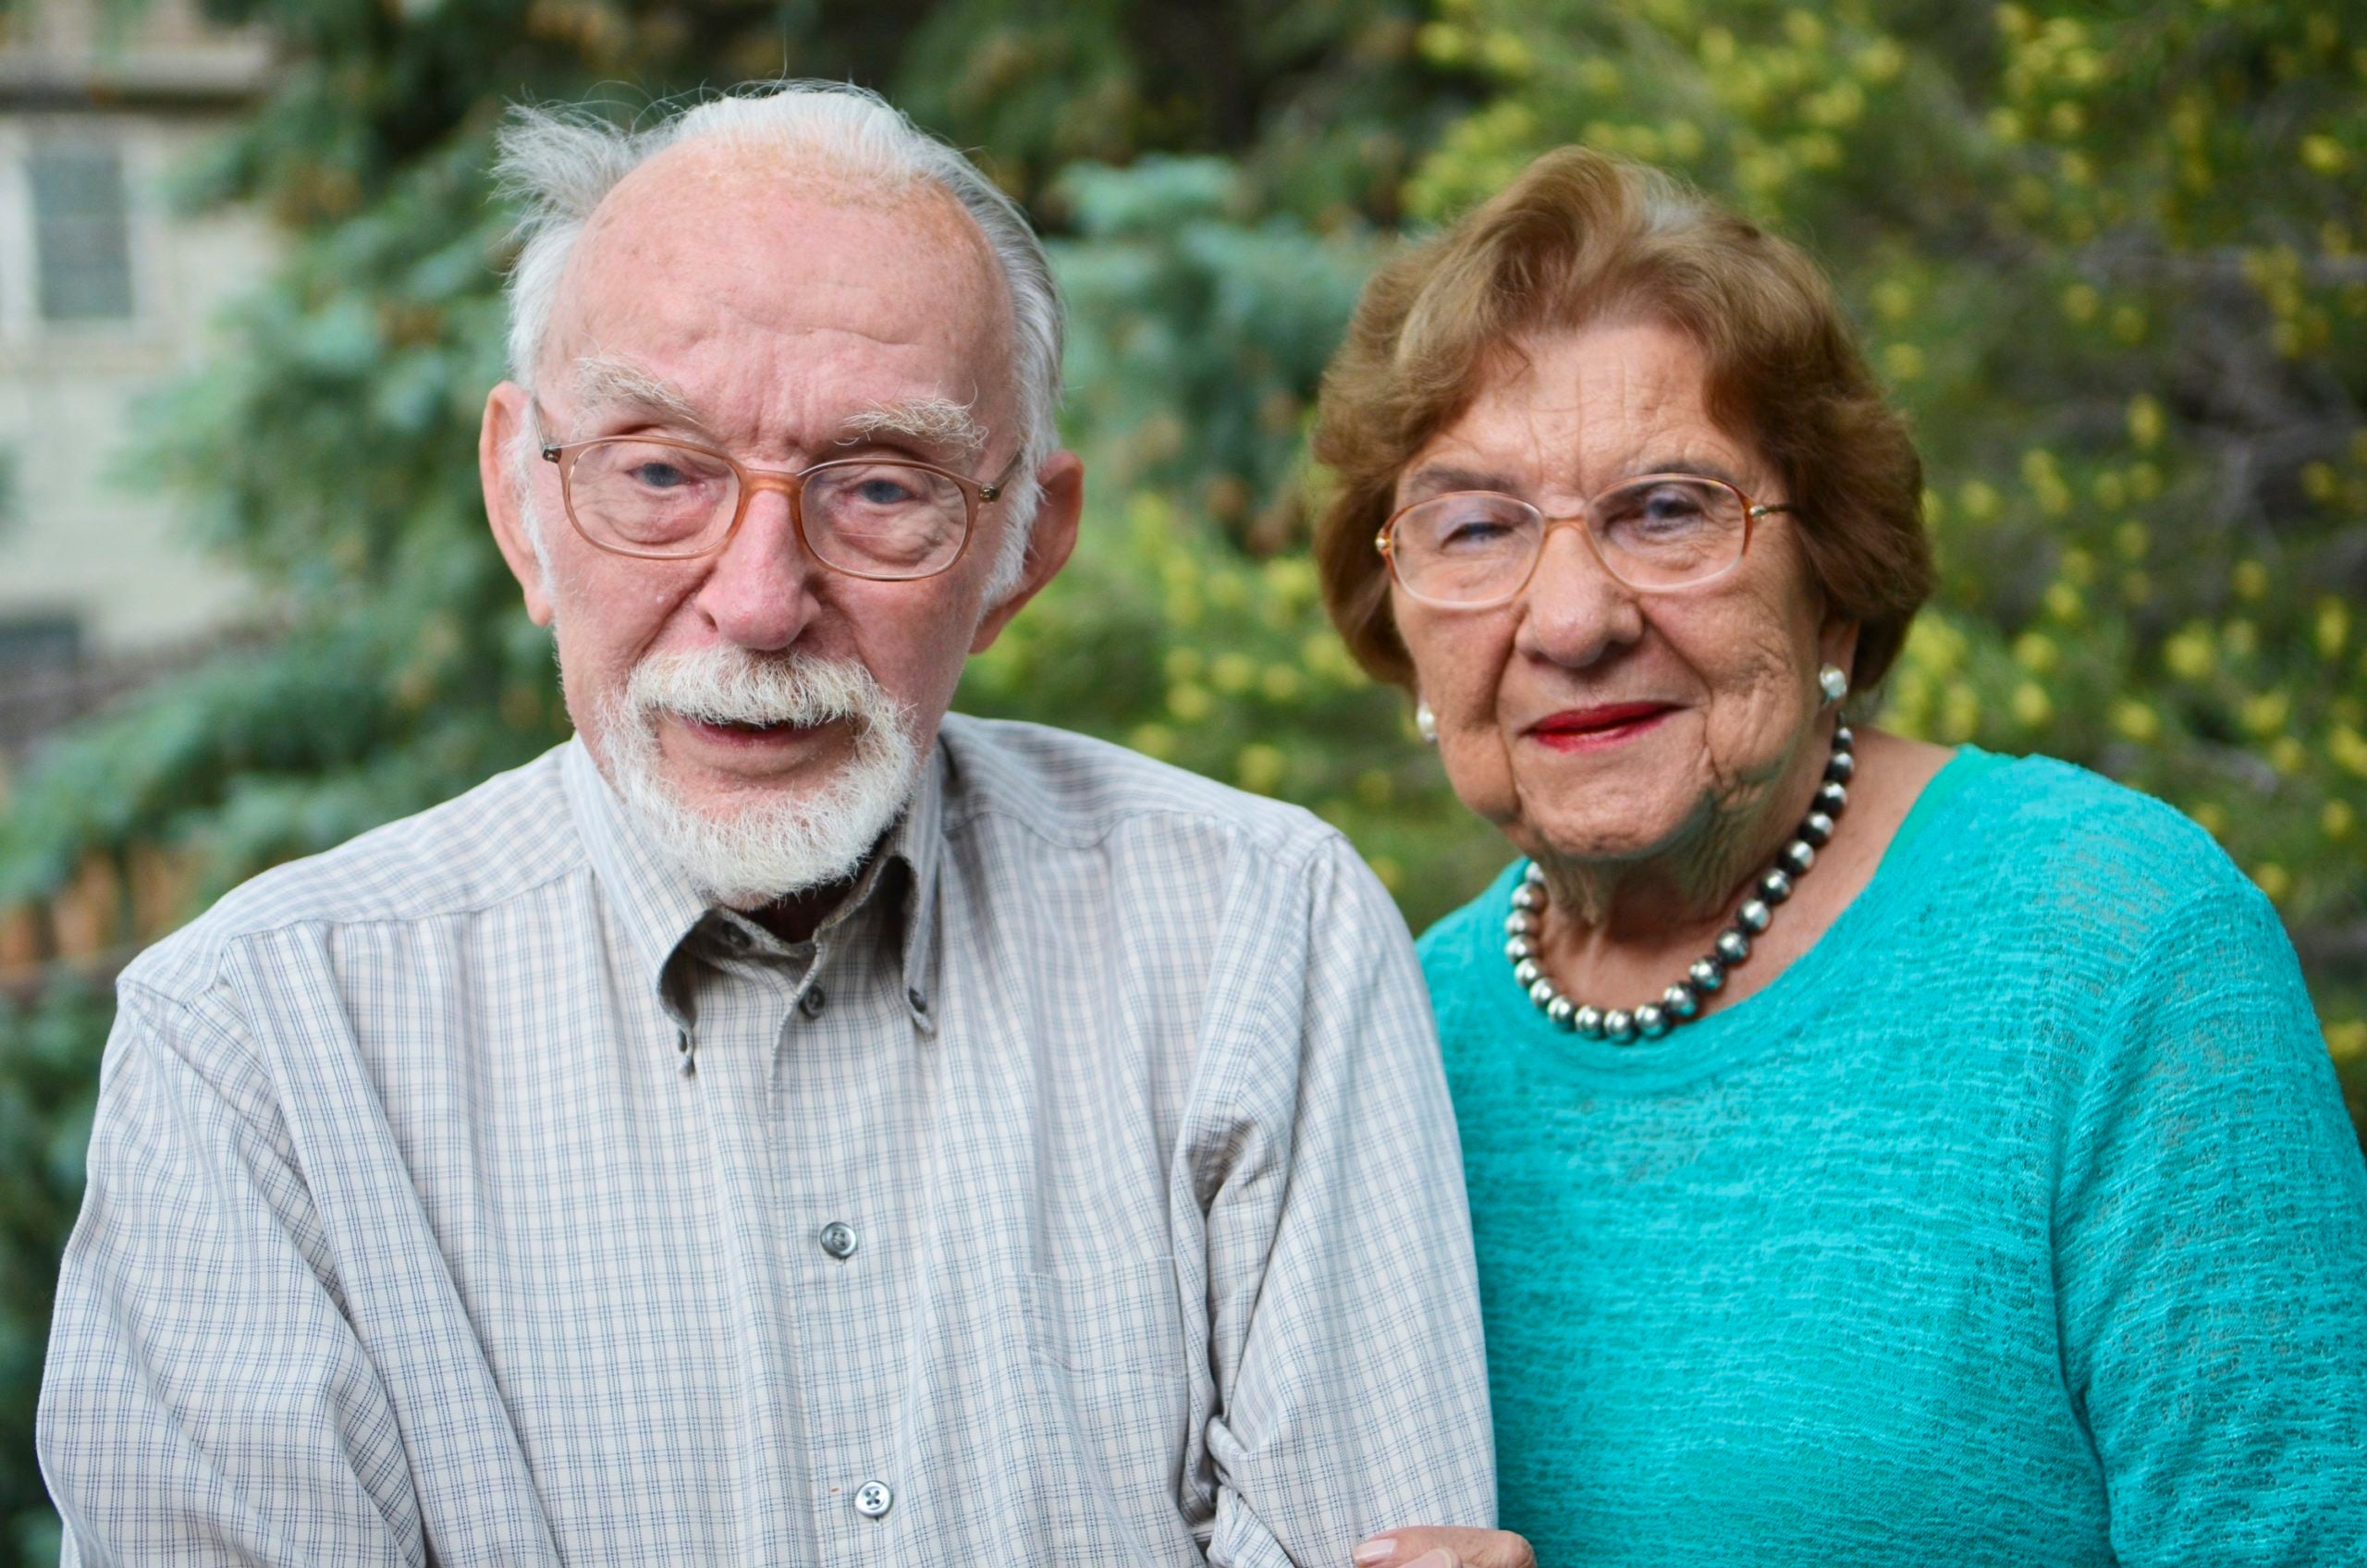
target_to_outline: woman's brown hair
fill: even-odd
[[[1934,580],[1922,519],[1920,462],[1901,417],[1885,403],[1831,286],[1802,252],[1656,171],[1575,146],[1538,157],[1509,187],[1439,236],[1387,262],[1369,281],[1324,379],[1313,454],[1332,471],[1338,486],[1317,528],[1316,555],[1329,610],[1353,654],[1377,679],[1410,686],[1413,668],[1390,615],[1387,569],[1373,541],[1393,508],[1397,479],[1419,448],[1463,412],[1523,337],[1615,321],[1659,321],[1691,337],[1707,361],[1707,410],[1723,430],[1751,442],[1780,476],[1828,612],[1859,624],[1852,685],[1870,689],[1889,668]]]

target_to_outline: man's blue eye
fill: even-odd
[[[876,477],[863,481],[857,488],[857,496],[863,503],[877,506],[889,506],[901,504],[913,498],[913,494],[909,487],[894,480]]]
[[[681,469],[669,463],[652,461],[638,465],[631,471],[632,476],[640,483],[653,489],[671,488],[684,482],[686,477]]]

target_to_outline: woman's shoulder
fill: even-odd
[[[1968,750],[1931,788],[1942,796],[1913,836],[1930,840],[1936,853],[1923,858],[1940,875],[1970,873],[1984,883],[1990,898],[2032,897],[2038,903],[2060,909],[2067,900],[2122,916],[2134,913],[2165,913],[2202,900],[2255,893],[2250,882],[2202,827],[2159,799],[2070,763],[2044,756],[2005,756]]]

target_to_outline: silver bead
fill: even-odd
[[[1508,936],[1523,936],[1534,933],[1538,925],[1536,916],[1527,911],[1516,910],[1505,918],[1504,928]]]
[[[1613,1009],[1605,1013],[1603,1023],[1605,1035],[1615,1042],[1625,1043],[1636,1038],[1637,1027],[1634,1015],[1625,1009]]]
[[[1687,974],[1690,985],[1697,990],[1706,995],[1717,992],[1723,985],[1723,966],[1716,958],[1706,956],[1695,961],[1688,968]]]
[[[1837,815],[1845,809],[1847,802],[1847,791],[1844,785],[1834,782],[1827,782],[1821,786],[1814,798],[1816,808],[1829,815]]]
[[[1578,1035],[1590,1039],[1600,1039],[1604,1033],[1604,1015],[1601,1010],[1591,1005],[1578,1005],[1574,1011],[1572,1026]]]
[[[1533,956],[1535,949],[1533,942],[1527,937],[1516,936],[1506,940],[1504,950],[1508,960],[1516,963]]]
[[[1803,875],[1814,864],[1815,850],[1805,839],[1795,839],[1784,847],[1778,858],[1780,865],[1794,876]]]
[[[1539,978],[1529,986],[1528,995],[1533,1004],[1542,1009],[1547,1007],[1559,994],[1552,981],[1547,978]]]
[[[1548,1019],[1557,1027],[1566,1031],[1573,1028],[1576,1008],[1566,997],[1557,994],[1547,1001],[1545,1009]]]
[[[1838,753],[1850,753],[1854,747],[1854,733],[1847,725],[1836,726],[1833,741],[1833,750]]]
[[[1847,783],[1854,775],[1855,763],[1853,754],[1846,752],[1835,752],[1829,756],[1824,772],[1824,778],[1829,781],[1844,784]]]
[[[1514,889],[1510,900],[1516,910],[1524,912],[1531,912],[1540,909],[1545,901],[1543,896],[1533,884],[1524,883]]]
[[[1524,956],[1515,963],[1514,974],[1516,981],[1524,989],[1533,985],[1541,977],[1541,970],[1533,958]]]
[[[1670,1021],[1658,1004],[1645,1003],[1635,1009],[1634,1019],[1637,1029],[1646,1038],[1658,1038],[1667,1034],[1671,1026]]]
[[[1664,992],[1660,1006],[1672,1020],[1682,1021],[1692,1019],[1699,1012],[1699,1005],[1698,997],[1690,986],[1681,983],[1668,986]]]
[[[1751,948],[1748,936],[1741,930],[1730,928],[1719,935],[1713,945],[1719,958],[1728,964],[1738,964],[1748,957]]]
[[[1756,934],[1764,932],[1772,922],[1772,909],[1764,900],[1755,898],[1745,901],[1737,911],[1735,918],[1738,925],[1749,933]]]
[[[1791,877],[1782,871],[1771,869],[1760,879],[1759,885],[1760,897],[1771,904],[1780,904],[1791,896],[1794,887]]]
[[[1803,821],[1798,836],[1812,846],[1821,847],[1831,840],[1835,826],[1834,818],[1821,810],[1812,810]]]

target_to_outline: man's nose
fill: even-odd
[[[779,489],[763,489],[750,496],[738,528],[715,559],[695,600],[723,638],[737,645],[757,651],[778,651],[792,644],[811,621],[819,605],[815,591],[818,578],[828,570],[805,550],[793,525],[791,496]]]
[[[1523,594],[1523,612],[1516,641],[1520,651],[1568,668],[1584,668],[1640,637],[1643,624],[1638,593],[1613,577],[1599,557],[1580,520],[1568,520],[1552,525],[1540,542],[1540,556]]]

